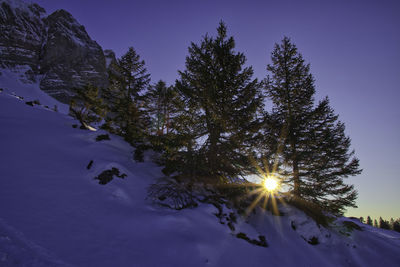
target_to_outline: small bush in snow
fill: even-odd
[[[109,140],[110,140],[110,138],[108,134],[102,134],[100,135],[99,135],[96,137],[96,141]]]
[[[166,177],[161,179],[156,183],[151,185],[148,190],[148,196],[155,202],[160,205],[173,209],[180,210],[186,208],[192,208],[198,205],[192,193],[192,191],[189,185],[185,183],[177,181],[175,178]]]

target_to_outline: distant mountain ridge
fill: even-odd
[[[91,39],[85,29],[71,14],[64,10],[58,10],[47,16],[45,9],[34,3],[27,3],[20,0],[0,0],[0,67],[4,69],[24,69],[26,80],[39,82],[41,89],[61,102],[67,103],[72,95],[72,88],[81,88],[88,83],[104,88],[107,84],[106,58],[101,46]]]

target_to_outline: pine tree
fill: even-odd
[[[373,226],[377,228],[378,228],[378,223],[376,219],[374,219],[374,222]]]
[[[359,219],[361,223],[365,223],[364,217],[361,216]]]
[[[226,25],[222,21],[217,29],[218,35],[214,38],[206,35],[200,44],[192,43],[189,49],[189,55],[186,59],[186,70],[179,72],[180,78],[176,83],[176,87],[185,103],[185,107],[175,121],[179,132],[185,141],[185,162],[195,162],[194,171],[191,175],[205,176],[226,181],[237,178],[241,175],[246,175],[251,168],[248,159],[251,149],[251,141],[258,129],[258,125],[255,118],[262,101],[259,96],[260,86],[259,82],[252,78],[253,72],[252,67],[244,67],[246,59],[243,54],[234,51],[235,43],[233,37],[228,37]]]
[[[372,226],[373,224],[373,222],[370,216],[367,216],[367,219],[366,224]]]
[[[389,222],[383,219],[382,218],[381,216],[379,219],[379,228],[386,229],[388,229],[389,231],[390,227]]]
[[[152,124],[151,130],[153,134],[159,136],[170,133],[171,128],[171,121],[174,116],[176,112],[177,106],[176,102],[178,97],[176,91],[173,86],[168,87],[164,81],[160,80],[158,83],[153,86],[151,86],[145,96],[145,103],[146,111],[150,117]]]
[[[343,184],[343,178],[361,173],[357,159],[353,157],[354,151],[349,152],[350,144],[350,139],[344,135],[344,124],[339,121],[330,105],[327,97],[314,108],[314,96],[315,92],[314,79],[310,72],[310,65],[304,63],[304,59],[290,39],[285,37],[280,45],[276,44],[272,54],[272,63],[266,67],[270,74],[265,81],[266,94],[273,103],[272,111],[265,116],[265,142],[271,152],[270,157],[278,161],[276,166],[282,166],[279,172],[284,178],[285,183],[292,188],[291,192],[294,197],[308,200],[333,213],[341,214],[346,207],[355,207],[355,201],[357,194],[352,185]]]
[[[389,226],[391,227],[389,228],[393,230],[393,227],[395,222],[393,218],[391,218],[390,221]]]
[[[128,51],[118,60],[118,68],[120,72],[122,80],[122,84],[127,92],[127,95],[135,99],[139,99],[139,93],[143,91],[149,85],[150,79],[150,74],[147,73],[147,69],[145,68],[145,64],[144,60],[141,60],[139,55],[138,55],[133,47],[129,47]]]
[[[400,232],[400,218],[398,218],[398,219],[394,221],[392,228],[394,231]]]
[[[150,76],[145,67],[145,63],[131,46],[127,53],[122,56],[110,69],[109,76],[109,87],[103,90],[103,97],[109,108],[109,112],[107,116],[105,128],[112,132],[123,136],[125,140],[133,145],[137,145],[143,141],[148,125],[144,115],[142,95],[140,93],[147,89],[150,81]]]
[[[104,118],[106,111],[106,107],[103,102],[103,100],[100,96],[99,92],[99,88],[92,85],[88,83],[83,89],[75,90],[75,96],[71,99],[70,104],[70,114],[74,117],[79,120],[81,124],[81,128],[89,129],[91,123],[100,122]]]
[[[333,110],[329,105],[329,100],[325,97],[317,106],[312,113],[310,125],[311,125],[309,150],[309,156],[307,165],[305,169],[307,178],[304,190],[307,194],[307,198],[319,204],[324,208],[335,213],[343,213],[345,207],[356,207],[355,202],[357,197],[357,193],[353,185],[348,185],[343,182],[344,178],[362,173],[359,167],[359,160],[354,157],[354,150],[350,152],[351,141],[349,137],[344,134],[345,128],[343,123],[338,120],[338,115],[335,115]]]

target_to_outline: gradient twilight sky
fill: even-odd
[[[316,80],[316,101],[328,94],[334,109],[346,126],[346,134],[351,137],[353,146],[364,170],[361,175],[347,179],[359,192],[358,209],[350,209],[346,215],[379,218],[400,217],[400,81],[400,1],[378,0],[374,1],[332,0],[299,1],[271,0],[148,0],[125,1],[121,0],[33,0],[51,13],[57,9],[66,9],[85,27],[92,39],[96,40],[104,49],[113,49],[119,57],[126,52],[129,46],[133,46],[145,61],[154,83],[161,78],[171,85],[178,77],[177,70],[183,70],[188,47],[192,41],[199,42],[206,33],[215,35],[218,23],[221,19],[227,23],[229,35],[233,35],[237,45],[236,50],[244,52],[255,71],[255,77],[262,79],[266,76],[266,65],[271,62],[270,57],[274,44],[286,36],[290,37],[311,67],[311,72]]]

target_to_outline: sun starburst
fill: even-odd
[[[276,178],[275,178],[272,176],[267,176],[263,182],[263,184],[265,188],[268,192],[275,192],[279,187],[279,183]]]

